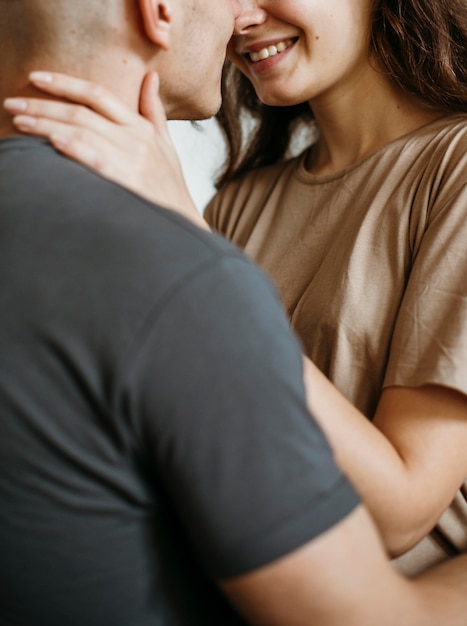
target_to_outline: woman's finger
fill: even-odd
[[[112,121],[122,124],[130,124],[134,122],[135,114],[120,100],[104,87],[85,80],[54,72],[32,72],[29,76],[30,82],[36,87],[43,91],[53,95],[63,97],[74,102],[85,105]]]
[[[108,165],[112,159],[113,147],[103,138],[84,128],[79,129],[64,123],[23,115],[13,117],[13,122],[19,130],[35,136],[47,137],[57,150],[104,175],[108,175]]]
[[[76,105],[58,101],[21,97],[7,98],[3,104],[5,109],[14,115],[24,115],[32,117],[38,117],[65,123],[78,127],[85,127],[101,133],[111,132],[112,128],[115,128],[114,122],[96,112],[82,105]],[[111,128],[108,125],[112,124]]]

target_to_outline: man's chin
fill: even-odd
[[[199,101],[190,100],[173,106],[166,112],[168,120],[177,120],[200,121],[208,119],[214,116],[219,111],[221,104],[221,98],[220,97],[211,99],[208,103],[207,100]]]

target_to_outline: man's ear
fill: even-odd
[[[170,41],[170,31],[172,19],[170,0],[138,0],[144,28],[147,37],[153,42],[165,50],[169,49]]]

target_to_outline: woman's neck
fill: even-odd
[[[404,93],[392,84],[381,74],[376,74],[372,87],[364,91],[357,85],[339,98],[323,97],[310,102],[319,132],[318,139],[310,153],[306,166],[309,171],[316,174],[333,174],[352,166],[377,150],[398,138],[417,129],[442,116],[444,112],[440,110],[436,111],[425,107],[415,98]]]

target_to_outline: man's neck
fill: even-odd
[[[20,134],[12,123],[12,115],[5,110],[3,106],[3,103],[6,98],[14,96],[28,95],[32,95],[31,91],[28,91],[27,85],[28,83],[27,78],[22,79],[20,76],[13,77],[5,71],[0,76],[0,137],[15,136]]]
[[[36,65],[30,61],[27,73],[12,75],[14,74],[0,76],[0,136],[16,135],[21,134],[17,131],[12,123],[12,116],[3,107],[3,102],[6,98],[17,97],[59,99],[38,89],[31,84],[28,79],[29,71],[52,71],[65,73],[88,80],[105,87],[126,104],[131,110],[138,111],[141,85],[145,74],[147,70],[142,61],[136,57],[131,58],[131,54],[121,61],[121,72],[115,54],[106,64],[106,59],[102,57],[92,65],[90,70],[82,71],[78,68],[72,68],[70,63],[64,69],[56,64],[46,63],[38,61]]]
[[[15,127],[7,120],[3,123],[4,121],[0,115],[0,140],[8,137],[21,135],[21,133],[15,129]]]

